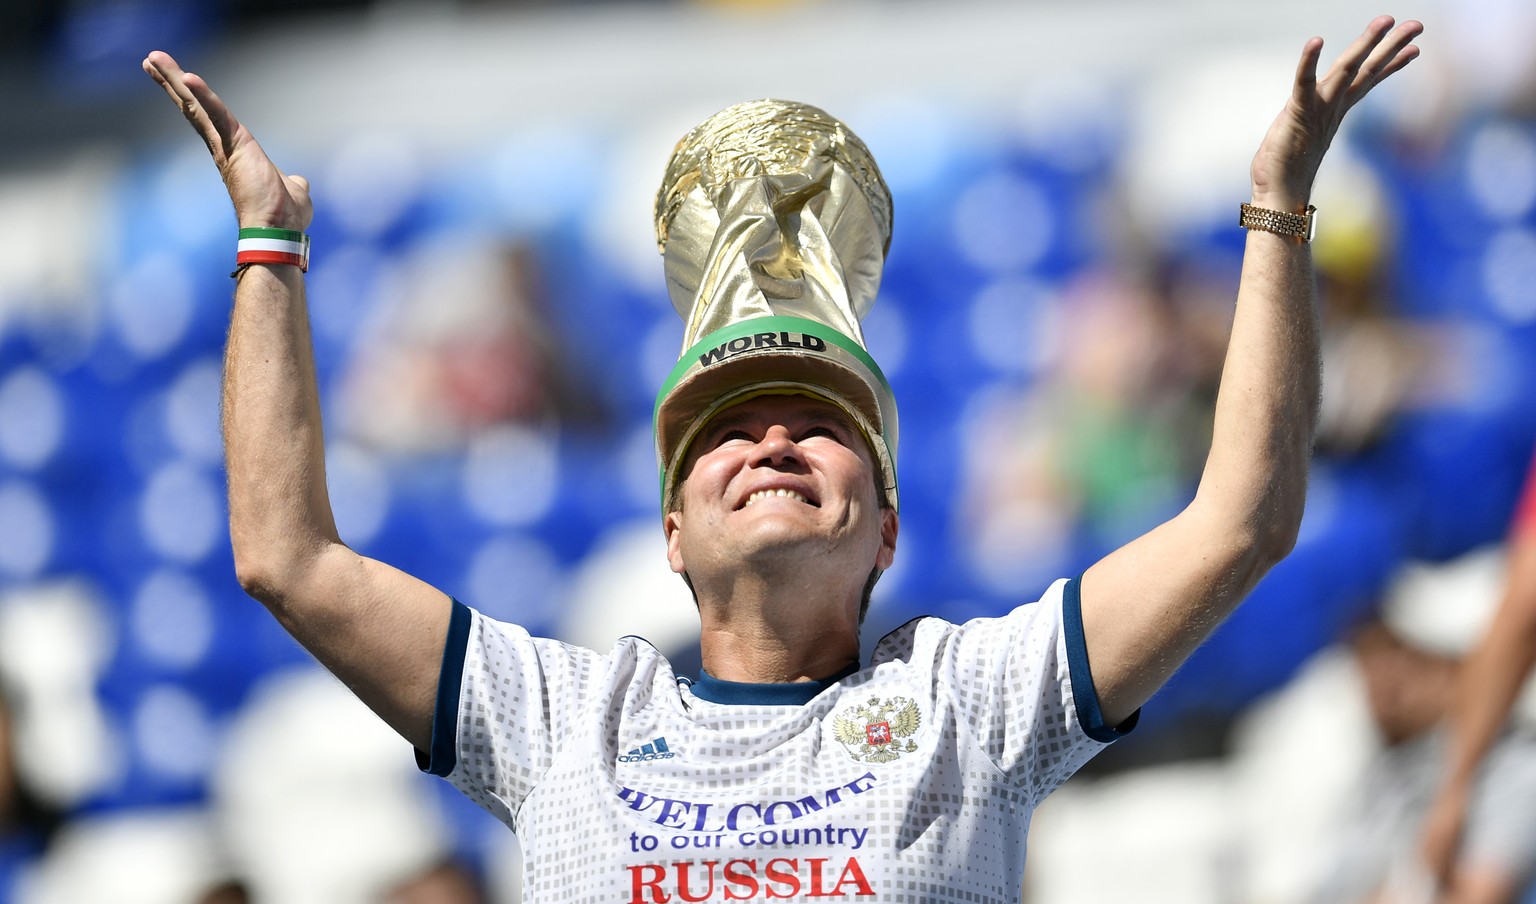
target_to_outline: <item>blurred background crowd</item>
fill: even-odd
[[[1285,93],[1303,40],[1321,33],[1335,52],[1379,11],[1426,21],[1425,57],[1353,114],[1315,193],[1327,371],[1319,451],[1299,547],[1145,710],[1140,726],[1045,804],[1032,835],[1026,900],[1281,904],[1361,900],[1374,860],[1352,845],[1378,757],[1438,719],[1457,663],[1498,599],[1504,539],[1536,437],[1536,10],[1522,0],[1421,1],[1398,11],[1337,0],[1265,4],[1082,2],[501,3],[10,0],[0,18],[0,615],[0,904],[515,901],[516,846],[508,831],[414,768],[409,750],[309,660],[235,584],[224,518],[217,403],[235,224],[208,155],[137,62],[158,47],[209,79],[283,167],[311,178],[317,203],[309,291],[334,503],[343,538],[491,615],[602,650],[623,633],[642,634],[695,670],[693,607],[664,562],[650,406],[681,342],[650,231],[650,200],[675,139],[726,103],[772,94],[822,105],[849,123],[875,152],[896,197],[895,241],[867,337],[901,404],[903,528],[897,566],[882,580],[865,630],[872,638],[921,613],[965,620],[1027,601],[1183,506],[1199,474],[1236,286],[1248,160]]]

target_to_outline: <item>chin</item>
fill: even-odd
[[[754,524],[740,535],[739,547],[743,549],[746,557],[752,559],[788,555],[802,556],[810,554],[824,553],[831,542],[824,534],[803,524],[788,522],[781,518]]]

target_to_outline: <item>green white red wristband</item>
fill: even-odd
[[[307,272],[310,247],[310,237],[302,232],[274,227],[246,227],[239,230],[237,248],[237,271],[251,264],[281,264],[294,265]]]

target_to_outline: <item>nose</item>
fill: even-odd
[[[800,448],[787,428],[782,425],[773,425],[766,430],[762,438],[758,441],[753,461],[754,466],[779,467],[802,461]]]

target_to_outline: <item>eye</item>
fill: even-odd
[[[817,424],[809,427],[803,431],[802,439],[808,439],[820,437],[827,438],[839,443],[845,443],[846,439],[842,431],[829,424]]]

